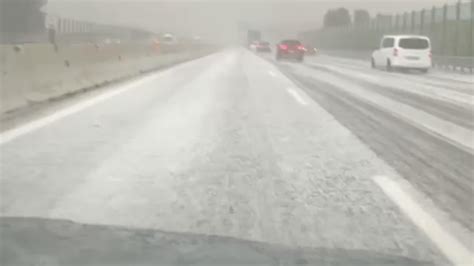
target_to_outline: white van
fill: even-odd
[[[377,68],[382,67],[390,71],[394,69],[404,68],[405,69],[417,69],[426,72],[432,67],[432,59],[430,39],[426,36],[412,35],[390,35],[383,37],[380,44],[380,48],[372,53],[371,64],[373,68]]]

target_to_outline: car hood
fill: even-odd
[[[328,249],[316,248],[296,248],[244,240],[228,237],[204,235],[185,233],[165,232],[157,230],[130,228],[115,226],[83,224],[65,220],[58,220],[39,218],[9,217],[1,217],[0,222],[1,241],[0,242],[0,265],[46,265],[50,266],[61,265],[322,265],[326,266],[341,265],[432,265],[428,263],[391,255],[359,250]]]

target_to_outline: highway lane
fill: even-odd
[[[424,125],[425,121],[417,119],[417,113],[424,113],[437,118],[445,124],[466,131],[472,136],[473,114],[473,83],[468,83],[466,76],[454,75],[447,83],[447,75],[442,73],[441,78],[411,73],[390,73],[370,69],[361,61],[336,58],[325,56],[319,58],[307,58],[305,65],[293,63],[278,63],[281,70],[295,81],[314,99],[339,121],[356,135],[407,180],[426,195],[465,228],[472,231],[474,223],[474,208],[472,204],[474,197],[473,153],[464,147],[472,147],[472,138],[465,143],[454,143],[445,137],[448,130],[442,127],[432,127],[430,131]],[[384,105],[382,101],[373,101],[371,97],[375,99],[387,99],[395,104],[390,106]],[[405,105],[411,108],[407,115],[400,111]],[[405,117],[405,115],[414,117],[412,119]]]
[[[334,63],[338,63],[342,64],[346,67],[366,69],[370,64],[371,52],[351,51],[322,51],[318,59],[327,59]],[[405,72],[404,78],[410,78],[414,77],[419,80],[423,80],[431,82],[434,80],[438,81],[445,81],[449,82],[454,81],[466,83],[472,83],[473,79],[472,75],[466,72],[462,72],[452,71],[445,69],[432,68],[429,72],[421,76],[415,72]],[[451,83],[450,86],[457,85]],[[407,76],[406,73],[411,74]],[[393,74],[397,73],[390,73]],[[472,85],[471,88],[472,91]]]
[[[227,236],[295,247],[304,247],[357,250],[407,257],[428,264],[447,265],[448,261],[431,238],[411,221],[374,181],[375,176],[385,176],[397,181],[406,178],[418,185],[417,180],[426,180],[429,187],[446,187],[450,191],[458,182],[468,182],[466,175],[450,176],[455,181],[435,184],[428,178],[444,178],[455,166],[462,166],[455,172],[465,174],[470,155],[440,142],[415,130],[383,112],[364,105],[340,91],[329,84],[319,82],[314,68],[287,63],[276,66],[243,49],[230,49],[152,75],[132,88],[12,139],[1,146],[1,216],[30,216],[106,225],[118,225],[167,231]],[[426,155],[421,147],[428,142],[438,145],[458,159],[438,157],[435,148],[429,151],[430,158],[411,165],[408,159]],[[400,130],[417,138],[408,149],[380,152],[396,141],[408,141],[394,130]],[[439,194],[454,208],[466,208],[466,191],[459,187],[459,200],[449,193]],[[374,137],[369,139],[361,137],[361,131],[369,129]],[[443,159],[447,166],[425,172]],[[465,213],[457,212],[459,220],[467,221],[471,218]],[[392,162],[400,159],[407,165],[405,170]],[[407,159],[387,157],[402,152]],[[346,121],[353,119],[359,122],[361,129]],[[380,147],[372,145],[375,141],[382,143]],[[395,123],[404,127],[397,129]],[[465,205],[453,206],[460,202]]]
[[[419,75],[421,73],[414,71],[388,72],[384,71],[376,72],[379,76],[386,77],[394,77],[418,83],[420,85],[424,85],[441,86],[445,88],[449,88],[451,90],[456,90],[473,95],[474,89],[472,85],[474,81],[472,75],[454,72],[444,71],[433,68],[426,74]],[[335,56],[322,55],[315,58],[308,58],[307,63],[311,65],[315,65],[323,63],[327,65],[343,67],[347,69],[357,70],[365,73],[369,72],[367,70],[370,65],[370,57],[359,59],[354,59]]]
[[[344,79],[348,79],[361,86],[374,92],[396,100],[402,103],[407,104],[461,126],[470,129],[474,128],[472,97],[474,92],[472,89],[456,90],[453,85],[447,85],[443,83],[441,88],[432,85],[426,88],[426,85],[417,83],[416,81],[410,80],[405,84],[398,84],[406,82],[397,81],[400,79],[408,79],[403,76],[390,77],[392,80],[385,80],[382,78],[372,78],[378,75],[370,76],[362,73],[369,71],[366,68],[358,71],[350,71],[348,75],[343,67],[334,68],[324,63],[310,64],[312,68],[336,75]],[[446,88],[450,88],[446,92]]]

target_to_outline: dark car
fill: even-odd
[[[271,50],[270,43],[265,41],[260,41],[255,44],[254,48],[256,52],[271,52]]]
[[[304,59],[305,52],[305,48],[300,41],[296,40],[282,40],[277,46],[276,58],[277,60],[286,59],[293,59],[302,62]]]

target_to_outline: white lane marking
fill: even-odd
[[[373,179],[377,185],[381,187],[381,188],[393,202],[397,204],[400,209],[411,219],[413,223],[421,229],[443,253],[455,266],[474,265],[474,254],[454,237],[450,234],[413,199],[409,194],[405,192],[397,182],[385,176],[375,176]]]
[[[287,88],[288,93],[293,96],[293,99],[294,97],[296,101],[297,101],[302,105],[307,105],[307,103],[302,97],[295,89],[291,88]]]
[[[104,101],[110,98],[120,94],[128,90],[141,85],[144,83],[148,82],[154,78],[156,78],[156,75],[152,75],[140,79],[123,85],[110,91],[106,92],[95,97],[73,105],[67,108],[58,111],[48,116],[39,119],[18,127],[6,131],[0,134],[0,146],[21,136],[45,126],[70,115],[76,113],[89,107]]]
[[[276,77],[277,76],[276,73],[270,70],[269,72],[268,70],[268,74],[272,76],[272,77]]]

